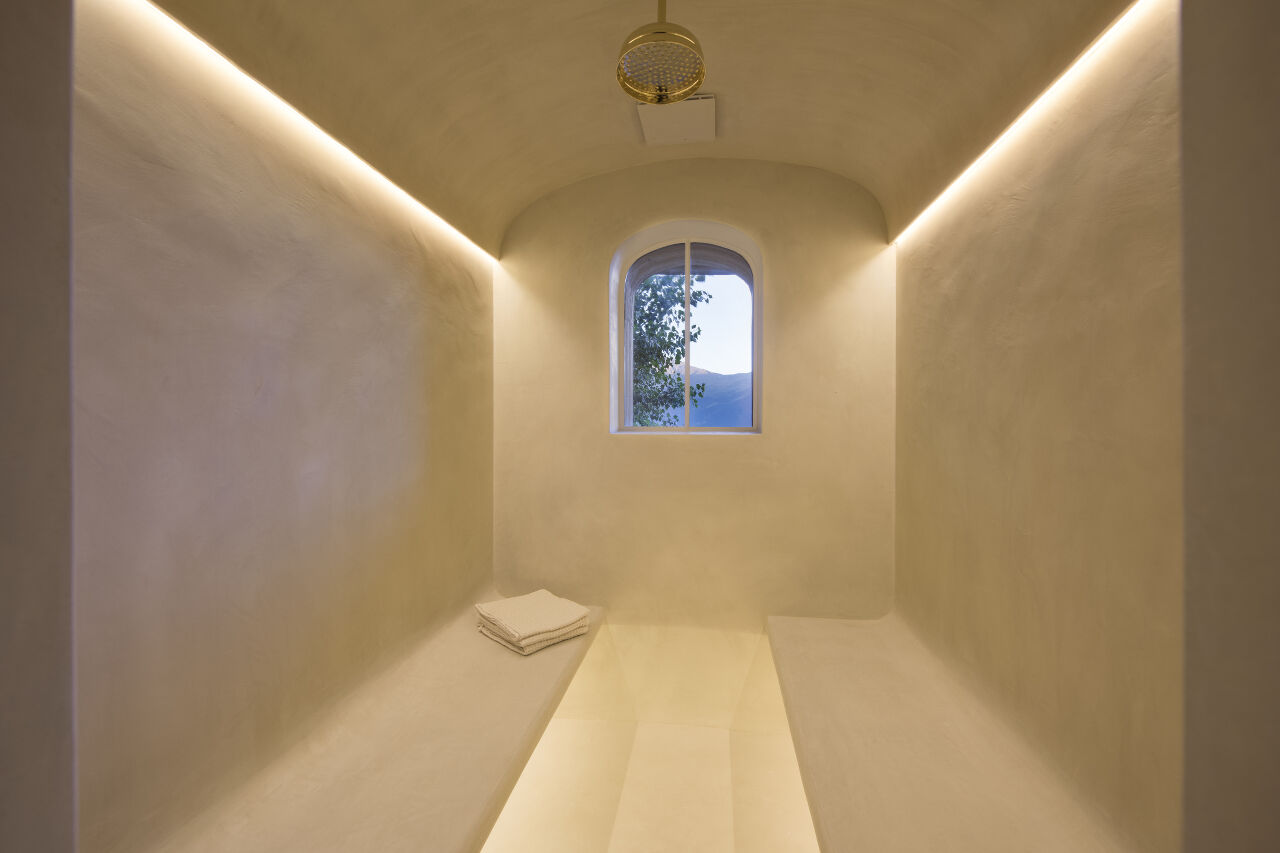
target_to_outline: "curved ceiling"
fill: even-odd
[[[884,207],[890,235],[896,234],[974,159],[1128,4],[1123,0],[672,0],[668,18],[693,30],[704,46],[709,75],[701,91],[717,95],[718,136],[715,142],[647,148],[633,105],[613,80],[617,51],[624,35],[654,17],[656,3],[631,0],[464,0],[450,3],[392,0],[159,0],[160,6],[495,256],[507,225],[527,205],[548,192],[589,176],[658,160],[697,157],[753,158],[814,166],[851,178],[869,189]]]

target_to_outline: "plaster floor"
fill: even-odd
[[[483,853],[624,853],[660,850],[696,850],[704,853],[817,853],[818,847],[797,764],[768,638],[762,634],[682,627],[605,624],[599,632],[487,840]]]

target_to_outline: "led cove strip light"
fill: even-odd
[[[174,18],[148,0],[118,0],[121,4],[131,8],[134,14],[152,18],[154,24],[177,42],[183,43],[195,53],[200,54],[245,87],[246,96],[258,96],[272,105],[288,120],[293,122],[315,138],[333,154],[372,177],[375,183],[421,214],[431,225],[445,232],[493,263],[497,263],[496,259],[454,226],[419,201],[316,124],[287,101],[250,75]]]
[[[1116,45],[1132,32],[1142,17],[1165,0],[1138,0],[1123,13],[1052,83],[945,189],[900,232],[893,242],[900,243],[925,219],[974,175],[981,165],[988,161],[1020,130],[1027,127],[1035,117],[1051,108],[1056,97],[1064,94],[1067,88],[1106,48]]]
[[[415,208],[436,226],[449,233],[492,262],[497,260],[467,236],[407,192],[317,125],[285,100],[236,65],[149,0],[126,0],[139,10],[154,17],[177,38],[187,42],[192,49],[214,59],[228,71],[274,103],[280,111],[305,127],[335,152],[367,172],[388,190]],[[900,243],[938,207],[972,177],[975,172],[1037,115],[1050,107],[1052,102],[1104,49],[1121,41],[1136,25],[1143,15],[1163,0],[1138,0],[1118,18],[975,159],[967,168],[900,232],[893,242]]]

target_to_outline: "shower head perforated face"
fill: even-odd
[[[624,42],[618,59],[617,78],[623,90],[639,102],[650,104],[671,103],[682,100],[695,93],[704,81],[706,71],[700,44],[690,31],[678,25],[660,21],[636,29]]]

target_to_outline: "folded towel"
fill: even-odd
[[[493,634],[517,646],[532,642],[539,642],[548,636],[574,628],[589,617],[589,610],[584,606],[554,595],[544,589],[529,594],[476,605],[482,624],[486,625]]]
[[[589,628],[589,616],[584,616],[583,618],[569,625],[559,629],[529,635],[518,642],[513,641],[492,623],[481,617],[479,621],[479,626],[483,626],[491,633],[514,645],[526,648],[550,640],[554,641],[571,636],[576,636],[576,633]]]
[[[482,622],[477,626],[480,633],[511,650],[526,656],[552,645],[587,633],[589,626],[584,622],[580,625],[572,628],[543,640],[531,644],[519,645],[511,642],[489,630],[486,623]]]

